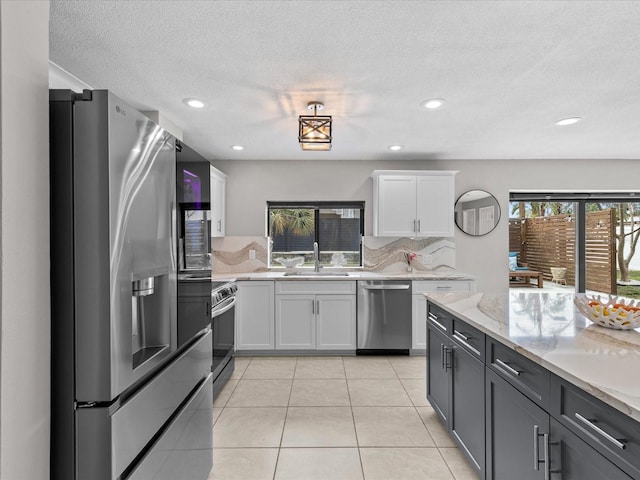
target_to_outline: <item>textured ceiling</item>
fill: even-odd
[[[68,1],[52,0],[50,20],[50,60],[95,88],[107,88],[142,110],[157,110],[184,130],[184,141],[210,159],[319,159],[342,160],[401,159],[609,159],[613,158],[640,159],[640,1],[473,1]],[[317,100],[326,104],[323,114],[334,116],[334,140],[331,152],[302,152],[297,141],[297,116],[308,113],[306,103]],[[431,112],[419,104],[436,96],[448,100],[443,108]],[[195,112],[181,102],[187,97],[201,98],[209,107]],[[582,116],[584,121],[569,127],[555,127],[554,121],[571,116]],[[386,148],[395,143],[405,147],[394,153]],[[244,152],[234,152],[229,146],[244,145]]]

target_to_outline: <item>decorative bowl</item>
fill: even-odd
[[[274,259],[276,261],[287,268],[294,268],[299,266],[303,264],[304,262],[304,257],[298,256],[299,257],[295,257],[285,258],[281,257]]]
[[[629,299],[608,295],[606,300],[599,295],[591,297],[584,295],[574,297],[574,303],[580,312],[588,319],[597,325],[608,328],[623,330],[628,330],[640,327],[640,301],[634,301]]]

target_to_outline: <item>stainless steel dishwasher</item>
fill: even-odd
[[[411,281],[368,280],[357,282],[358,287],[357,310],[357,347],[356,354],[409,354],[412,337],[412,294]]]

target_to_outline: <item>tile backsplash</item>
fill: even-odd
[[[364,270],[391,273],[401,273],[407,271],[407,264],[405,254],[415,253],[417,257],[412,261],[413,271],[455,270],[455,243],[454,238],[441,238],[437,237],[416,239],[406,238],[364,237]],[[228,237],[212,238],[213,272],[218,273],[242,273],[268,271],[267,237]],[[255,259],[250,259],[251,251],[254,251]]]

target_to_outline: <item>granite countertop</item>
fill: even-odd
[[[286,271],[251,272],[243,273],[213,274],[212,279],[216,281],[225,280],[310,280],[322,281],[327,280],[333,281],[340,280],[360,280],[364,279],[377,280],[437,280],[441,281],[454,280],[468,280],[472,281],[477,278],[471,275],[458,272],[432,272],[388,273],[357,271],[353,271],[341,273],[324,269],[320,271],[321,275],[316,275],[312,272],[305,273],[301,272],[294,275],[286,275]]]
[[[640,329],[624,331],[604,328],[594,325],[579,312],[573,304],[574,293],[510,293],[502,295],[453,293],[449,294],[437,293],[426,294],[428,299],[473,326],[622,412],[640,421]]]

